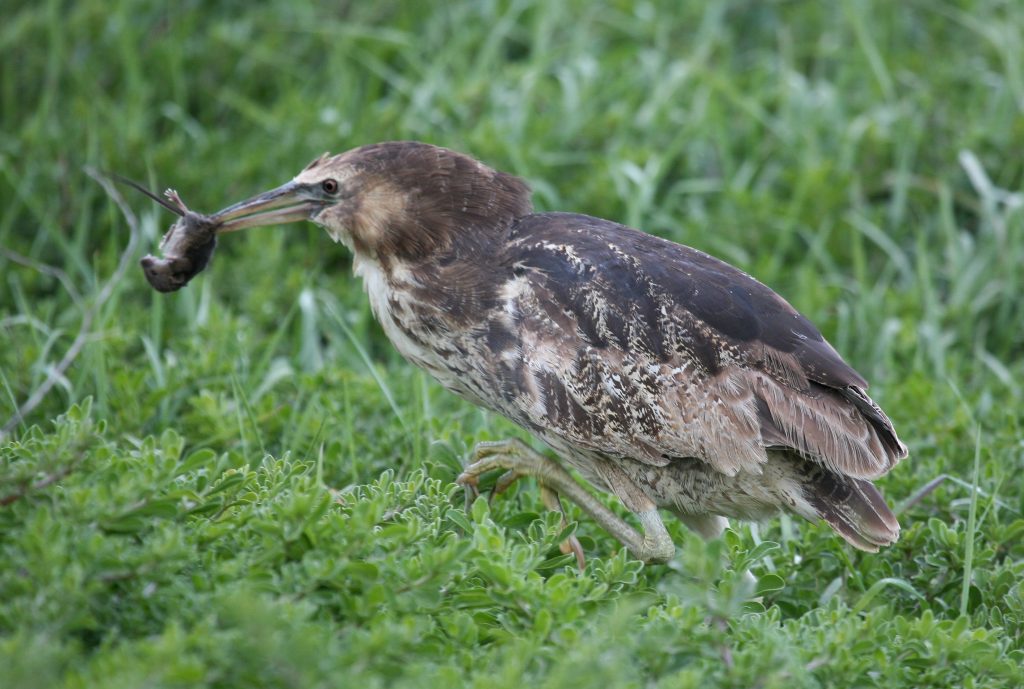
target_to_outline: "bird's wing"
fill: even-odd
[[[509,279],[496,287],[494,307],[482,335],[493,360],[491,376],[499,408],[523,424],[587,449],[662,465],[681,457],[697,457],[729,475],[741,470],[757,471],[769,447],[787,447],[842,474],[864,478],[882,475],[906,453],[886,415],[865,395],[866,381],[844,361],[806,318],[770,289],[735,268],[701,252],[614,223],[580,215],[555,213],[526,216],[513,227],[502,262]]]

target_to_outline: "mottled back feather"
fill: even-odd
[[[523,216],[492,244],[474,245],[481,254],[478,261],[433,260],[413,269],[419,285],[413,289],[424,323],[437,317],[461,324],[459,349],[479,352],[487,371],[461,371],[451,386],[482,404],[505,413],[526,426],[591,450],[662,466],[678,458],[700,458],[729,476],[741,470],[757,472],[771,446],[790,448],[833,471],[862,479],[884,474],[905,452],[888,419],[864,392],[865,380],[845,363],[811,323],[774,292],[746,274],[702,252],[607,221],[576,214],[548,213]]]

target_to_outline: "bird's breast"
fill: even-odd
[[[386,270],[375,260],[357,257],[354,264],[355,274],[362,278],[373,314],[391,343],[406,360],[425,370],[451,391],[480,403],[478,391],[473,390],[472,357],[467,357],[461,342],[466,338],[459,323],[447,317],[442,309],[426,298],[422,283],[413,270],[400,264],[392,265]]]
[[[380,324],[385,334],[402,356],[419,366],[429,369],[436,367],[438,354],[423,338],[413,316],[419,305],[412,304],[415,279],[411,273],[400,266],[386,272],[378,262],[371,259],[357,257],[354,264],[355,274],[362,278],[374,317]]]

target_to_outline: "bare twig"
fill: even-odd
[[[61,269],[35,260],[6,248],[0,247],[0,255],[4,256],[6,259],[18,264],[35,270],[40,273],[56,278],[66,290],[76,306],[81,306],[81,297],[67,273]]]
[[[46,378],[6,422],[0,431],[0,439],[24,420],[43,400],[79,355],[87,342],[96,315],[113,293],[116,286],[123,278],[135,254],[141,235],[137,218],[118,191],[107,177],[90,167],[86,167],[85,172],[104,188],[108,195],[120,209],[130,229],[130,237],[114,272],[97,294],[91,306],[83,314],[78,333],[59,363],[50,370]]]
[[[64,478],[72,472],[80,460],[80,458],[55,472],[49,474],[35,483],[26,484],[19,490],[0,498],[0,507],[5,507],[25,497],[28,493],[43,489]]]
[[[946,474],[941,474],[927,483],[904,502],[900,508],[900,512],[906,511],[917,504],[926,497],[937,489],[948,477]]]
[[[1016,516],[1021,516],[1021,511],[1010,504],[996,497],[994,493],[985,491],[969,482],[949,474],[941,474],[930,481],[914,493],[905,501],[897,507],[896,513],[901,514],[913,507],[939,487],[942,483],[947,481],[970,491],[972,495],[976,495],[989,501],[1001,509],[1007,511]]]
[[[734,666],[734,660],[732,652],[728,642],[723,642],[719,649],[720,655],[725,666],[728,670],[732,670]],[[716,615],[714,619],[714,624],[717,629],[723,633],[727,631],[727,623],[725,619]]]

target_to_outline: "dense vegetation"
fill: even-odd
[[[482,686],[491,687],[1011,687],[1024,685],[1024,363],[1024,4],[1007,0],[916,2],[552,2],[178,3],[77,1],[6,2],[0,33],[0,423],[13,419],[0,444],[0,687]],[[174,185],[191,206],[209,211],[287,180],[317,153],[400,137],[461,149],[532,182],[538,208],[581,211],[625,222],[720,255],[775,287],[806,313],[865,376],[912,451],[882,485],[905,525],[901,542],[876,556],[854,552],[825,528],[787,519],[737,529],[709,545],[672,523],[680,555],[667,566],[642,567],[585,517],[576,526],[590,559],[583,573],[557,550],[561,529],[529,484],[465,511],[453,478],[472,443],[519,433],[509,424],[453,398],[398,358],[373,322],[345,251],[309,224],[225,237],[210,270],[170,297],[150,291],[135,261],[154,246],[171,217],[129,190],[121,202],[86,172],[111,169],[160,189]],[[738,573],[749,567],[759,582],[753,591]]]

